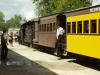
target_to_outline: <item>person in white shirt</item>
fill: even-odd
[[[55,45],[55,49],[54,54],[56,54],[58,56],[62,56],[63,52],[63,50],[57,48],[61,48],[61,44],[58,43],[61,43],[64,38],[63,36],[64,32],[63,26],[62,28],[60,25],[57,25],[56,37],[57,39]]]
[[[64,33],[64,29],[59,25],[58,24],[57,29],[56,37],[58,40],[59,35],[63,35]]]

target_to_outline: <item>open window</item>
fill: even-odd
[[[57,24],[53,23],[53,32],[56,32],[56,25]]]
[[[72,33],[76,33],[76,22],[72,22]]]
[[[40,33],[42,31],[42,27],[40,23],[39,27]]]
[[[82,21],[78,21],[78,33],[82,33]]]
[[[47,24],[47,32],[49,32],[49,24]]]
[[[100,18],[99,20],[99,34],[100,32]]]
[[[50,32],[52,32],[52,23],[50,23]]]
[[[43,32],[43,25],[42,23],[42,27],[41,31]]]
[[[69,21],[67,24],[67,33],[70,33],[71,29],[71,23]]]
[[[46,32],[46,24],[44,24],[44,32]]]
[[[98,20],[91,20],[91,33],[96,33],[97,21]]]
[[[82,32],[87,33],[89,33],[89,21],[84,21],[83,25],[84,23],[84,31]]]

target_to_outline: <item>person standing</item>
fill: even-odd
[[[15,36],[15,42],[18,42],[18,35],[19,35],[17,31],[14,36]]]
[[[58,41],[60,38],[64,33],[64,29],[59,25],[57,26],[57,30],[56,37]]]
[[[62,42],[61,40],[65,38],[63,38],[64,30],[60,25],[57,25],[56,36],[56,40],[57,38],[55,45],[55,49],[54,54],[56,54],[58,56],[63,56],[63,50],[61,48],[61,44],[58,44]]]
[[[2,48],[1,53],[1,59],[7,59],[8,50],[7,46],[8,44],[7,39],[6,30],[3,30],[3,34],[1,36],[1,44]]]
[[[9,42],[12,46],[13,48],[13,36],[12,31],[9,35]]]

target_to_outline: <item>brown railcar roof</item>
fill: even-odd
[[[56,18],[57,14],[53,15],[55,14],[43,17],[40,17],[40,20],[45,20],[53,18]]]
[[[72,10],[62,12],[65,13],[63,14],[67,13],[79,11],[89,9],[96,7],[100,7],[100,5],[95,5],[97,6],[93,6],[81,8]]]
[[[35,18],[30,21],[39,21],[39,18]]]
[[[54,14],[53,14],[45,16],[40,17],[40,19],[46,17],[52,16],[56,16],[61,13],[56,13]]]

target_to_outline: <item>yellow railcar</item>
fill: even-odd
[[[86,56],[100,59],[100,5],[96,6],[95,6],[87,8],[77,10],[68,12],[66,14],[67,17],[66,18],[67,25],[66,28],[67,26],[66,31],[67,31],[66,38],[66,45],[67,49],[66,47],[67,52],[73,53]]]

